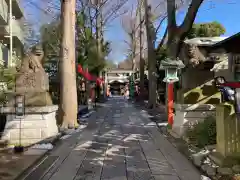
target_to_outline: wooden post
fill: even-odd
[[[237,118],[235,113],[233,105],[224,103],[226,104],[224,104],[218,105],[216,109],[216,114],[217,134],[217,150],[224,156],[232,156],[236,154],[240,155],[240,143],[239,145],[240,139],[240,122]]]
[[[217,139],[217,152],[212,154],[213,155],[209,157],[213,160],[219,165],[224,166],[231,166],[235,164],[237,159],[238,161],[240,158],[240,122],[237,118],[234,110],[234,106],[233,105],[228,103],[224,103],[224,104],[217,105],[216,110],[216,117]]]
[[[60,77],[61,81],[60,92],[60,109],[62,120],[62,128],[74,128],[77,124],[77,113],[78,109],[77,104],[77,93],[76,80],[75,49],[75,10],[76,0],[69,1],[63,0],[61,2],[61,18],[62,30],[61,51],[60,68]]]

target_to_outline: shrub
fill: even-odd
[[[204,121],[199,122],[195,124],[186,131],[186,137],[189,143],[190,143],[200,148],[202,148],[207,145],[211,145],[216,144],[216,118],[213,116],[207,116]]]

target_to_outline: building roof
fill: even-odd
[[[123,69],[110,69],[106,72],[109,73],[129,73],[133,72],[133,70]]]
[[[228,39],[228,37],[195,37],[197,38],[188,39],[184,41],[187,44],[193,44],[199,46],[211,46],[217,43],[224,41],[226,39]]]
[[[237,42],[240,42],[240,32],[236,34],[227,38],[226,38],[223,40],[219,42],[214,44],[212,47],[213,48],[218,48],[223,47],[228,48],[228,47],[230,48],[232,44],[240,44]]]

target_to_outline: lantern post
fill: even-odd
[[[17,153],[22,153],[24,150],[24,148],[22,144],[22,119],[24,118],[25,112],[25,97],[26,96],[18,94],[20,95],[16,95],[15,100],[15,115],[18,120],[19,118],[19,144],[15,146],[14,147],[14,151]]]
[[[173,60],[168,58],[165,60],[161,61],[161,63],[160,68],[165,70],[165,78],[162,80],[167,83],[167,105],[168,123],[168,127],[171,128],[172,128],[173,123],[174,111],[173,113],[174,103],[174,83],[179,81],[178,74],[178,70],[184,68],[185,66],[182,61],[178,59],[177,60]]]
[[[134,91],[135,91],[134,87],[134,83],[135,77],[134,79],[134,74],[131,74],[129,78],[129,96],[132,100],[134,97]]]

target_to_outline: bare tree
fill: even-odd
[[[122,26],[128,37],[128,40],[125,40],[125,42],[128,46],[128,52],[127,56],[131,59],[132,63],[132,68],[135,72],[136,68],[136,59],[137,53],[136,55],[137,41],[137,27],[136,29],[137,23],[137,14],[138,13],[134,12],[133,5],[132,8],[130,12],[130,14],[127,14],[123,17],[122,22]]]
[[[151,7],[148,3],[147,0],[145,0],[145,20],[147,36],[148,59],[148,63],[149,85],[149,106],[154,108],[156,104],[156,87],[157,89],[156,82],[156,56],[155,52],[160,50],[166,40],[167,36],[169,39],[169,26],[165,29],[164,34],[157,47],[155,51],[155,43],[157,39],[156,35],[161,28],[163,23],[166,19],[167,18],[169,23],[169,9],[164,7],[166,7],[166,3],[167,3],[167,7],[169,7],[169,3],[171,0],[164,1],[166,0],[164,0],[160,2],[160,4],[155,7],[156,9],[159,5],[163,7],[162,12],[156,15],[153,11]],[[176,14],[178,10],[182,9],[186,4],[188,0],[184,1],[180,0],[174,0],[174,7],[175,11],[174,13]],[[158,19],[158,23],[154,28],[153,24],[154,19]],[[173,52],[172,51],[168,47],[169,52]],[[181,43],[182,41],[178,42]],[[155,16],[155,18],[152,17]],[[172,34],[175,35],[175,33]]]
[[[154,108],[156,105],[156,87],[157,89],[156,82],[156,57],[154,47],[154,43],[156,38],[155,36],[155,32],[153,24],[151,21],[151,6],[149,6],[147,0],[144,0],[145,17],[146,33],[147,38],[148,58],[148,74],[149,80],[148,84],[149,94],[149,103],[148,101],[149,107]]]
[[[167,48],[168,55],[172,58],[175,59],[178,57],[180,50],[182,44],[188,33],[191,29],[199,8],[202,3],[205,0],[191,0],[186,15],[182,24],[178,26],[176,22],[176,11],[177,9],[176,4],[176,0],[167,0],[167,6],[168,24],[167,29],[168,33]]]
[[[143,95],[144,95],[145,85],[144,83],[145,79],[144,80],[145,72],[144,74],[145,66],[144,68],[145,64],[145,61],[143,57],[143,26],[142,9],[142,0],[139,0],[139,3],[138,3],[140,7],[139,8],[139,16],[140,28],[139,26],[140,30],[139,35],[140,53],[140,69],[139,67],[140,73],[140,95],[142,99],[144,98]]]
[[[149,94],[150,106],[155,106],[156,98],[156,68],[155,45],[157,38],[156,34],[158,33],[161,28],[163,23],[167,16],[166,9],[164,5],[165,0],[164,0],[157,4],[156,1],[151,1],[151,4],[155,7],[152,11],[150,7],[149,2],[142,0],[137,0],[137,7],[134,3],[135,9],[131,8],[130,12],[123,23],[123,28],[128,35],[129,39],[128,41],[124,41],[128,44],[131,54],[131,58],[133,61],[134,69],[136,69],[136,66],[139,62],[140,68],[140,94],[144,94],[144,79],[145,59],[147,62],[149,73],[149,81],[155,86],[149,87],[152,90]],[[144,55],[147,49],[148,55],[143,58],[143,53]]]
[[[125,4],[129,1],[127,0],[102,0],[100,7],[101,11],[99,11],[102,15],[102,24],[103,26],[107,26],[110,23],[115,19],[121,16],[127,12],[126,8],[125,10],[124,8]]]

